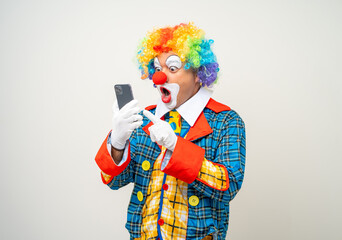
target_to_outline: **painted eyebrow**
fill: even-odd
[[[172,55],[168,57],[166,61],[166,65],[169,67],[172,65],[170,64],[174,64],[171,66],[176,66],[177,68],[181,68],[182,64],[182,63],[180,59],[177,55]]]

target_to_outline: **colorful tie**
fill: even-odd
[[[174,131],[177,136],[179,136],[181,132],[181,115],[175,110],[173,110],[169,112],[169,121],[168,121]]]

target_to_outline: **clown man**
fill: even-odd
[[[212,99],[209,88],[216,82],[219,68],[216,58],[212,51],[213,40],[205,38],[204,32],[191,23],[156,29],[148,33],[142,41],[137,57],[143,79],[150,78],[160,95],[157,105],[150,106],[141,112],[135,99],[119,110],[113,112],[112,130],[104,141],[95,158],[97,164],[101,170],[102,181],[112,189],[116,190],[130,183],[135,183],[128,209],[126,227],[130,234],[130,239],[158,239],[162,240],[181,239],[215,239],[224,240],[227,234],[229,215],[229,204],[241,187],[243,181],[245,165],[245,130],[244,123],[240,116],[231,108]]]

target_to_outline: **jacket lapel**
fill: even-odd
[[[205,136],[213,132],[203,112],[202,112],[199,117],[195,123],[190,129],[186,137],[187,140],[192,141]]]
[[[142,128],[146,133],[146,134],[150,136],[150,133],[148,128],[154,124],[151,122],[150,121],[147,125]]]
[[[203,110],[199,117],[195,123],[193,127],[191,127],[186,137],[187,140],[192,141],[208,135],[212,133],[213,131],[210,126],[205,116]],[[229,111],[232,109],[231,108],[214,100],[211,97],[206,106],[206,108],[208,108],[217,113],[224,111]]]

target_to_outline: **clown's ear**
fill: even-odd
[[[195,81],[196,83],[201,81],[200,80],[200,79],[197,73],[194,75],[196,76]]]

